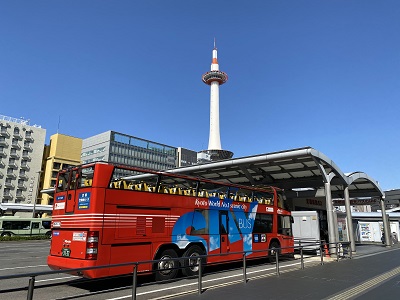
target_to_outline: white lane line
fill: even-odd
[[[16,267],[4,268],[0,269],[0,271],[7,270],[22,269],[29,268],[44,267],[48,267],[48,265],[38,265],[34,266],[28,266]]]
[[[20,249],[22,245],[23,246],[35,246],[37,248],[45,248],[49,247],[50,243],[49,241],[48,244],[49,245],[42,245],[45,243],[40,242],[42,243],[23,243],[11,245],[4,245],[3,243],[1,249],[9,248],[13,248]]]
[[[48,279],[38,280],[34,281],[37,283],[42,282],[52,281],[59,280],[61,280],[73,278],[82,278],[78,276],[65,276],[67,277],[54,278]]]

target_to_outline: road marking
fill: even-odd
[[[179,285],[150,291],[137,293],[136,296],[141,296],[170,290],[182,288],[182,287],[197,286],[198,282],[196,282]],[[228,279],[235,277],[243,277],[243,274],[236,274],[232,275],[205,280],[202,281],[203,284]],[[237,280],[225,283],[215,284],[211,286],[207,286],[207,289],[217,288],[220,287],[239,283],[243,282],[242,278]],[[247,275],[267,271],[276,270],[276,266],[268,268],[247,272]],[[247,278],[250,280],[272,276],[277,274],[274,273],[270,273]],[[173,297],[180,294],[189,294],[197,292],[197,288],[196,290],[190,290],[183,292],[175,294],[169,295],[168,298]],[[131,294],[126,296],[122,296],[114,298],[110,298],[107,300],[118,300],[122,299],[131,298],[132,296]],[[294,263],[282,266],[280,266],[280,269],[287,268],[291,266],[299,265],[302,262],[297,262],[299,263]],[[304,261],[304,263],[315,263],[315,261]],[[284,271],[280,271],[280,273],[284,273],[292,270],[286,270]],[[160,298],[153,298],[156,299],[162,299],[167,297],[165,295]]]
[[[54,278],[48,279],[38,280],[34,281],[37,283],[42,282],[53,281],[58,280],[62,280],[72,278],[82,278],[78,276],[65,276],[67,277]]]
[[[355,297],[366,292],[368,290],[372,289],[377,286],[381,284],[385,281],[393,277],[398,275],[400,272],[400,267],[397,267],[387,272],[372,278],[372,279],[366,281],[356,286],[343,291],[331,297],[325,299],[330,300],[344,300]]]
[[[38,265],[34,266],[28,266],[16,267],[4,268],[0,269],[0,271],[6,270],[21,269],[29,268],[44,267],[48,267],[48,265]]]
[[[385,249],[379,252],[375,253],[365,254],[361,254],[363,255],[353,257],[353,259],[359,259],[363,258],[377,255],[388,252],[397,251],[400,249],[398,248],[394,248],[396,249]]]

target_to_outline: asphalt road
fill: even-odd
[[[387,250],[383,247],[377,246],[357,247],[358,256],[351,260],[347,259],[337,262],[326,263],[321,267],[319,257],[306,259],[305,269],[301,271],[299,259],[286,260],[280,263],[280,276],[276,276],[276,266],[265,261],[260,261],[256,264],[249,263],[247,271],[247,283],[243,284],[243,273],[241,264],[233,264],[211,268],[207,268],[202,281],[202,294],[198,295],[198,279],[181,278],[173,282],[160,284],[155,284],[151,277],[138,277],[137,299],[163,299],[167,298],[188,299],[215,299],[229,296],[230,300],[247,298],[260,299],[322,299],[338,295],[339,299],[349,299],[359,297],[366,299],[376,299],[384,294],[385,299],[398,292],[397,282],[399,278],[397,268],[400,264],[400,249],[396,248]],[[128,276],[98,280],[88,280],[66,274],[52,274],[37,277],[35,283],[34,299],[44,300],[49,299],[131,299],[132,277]],[[49,270],[46,264],[46,259],[49,249],[49,241],[21,241],[17,242],[0,242],[0,276],[45,271]],[[29,278],[0,280],[0,299],[26,299]],[[361,285],[362,293],[351,289]],[[369,281],[375,277],[374,281]]]

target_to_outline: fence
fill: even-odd
[[[266,257],[268,257],[268,253],[273,252],[275,256],[276,274],[278,276],[280,275],[279,264],[279,260],[280,250],[285,249],[292,249],[300,254],[300,268],[304,270],[304,250],[316,245],[319,246],[320,265],[324,265],[324,257],[329,256],[329,251],[327,247],[331,247],[330,251],[335,253],[336,261],[344,257],[352,258],[352,253],[350,243],[332,243],[326,244],[325,242],[318,240],[309,240],[305,241],[301,241],[299,246],[282,248],[278,248],[255,251],[230,252],[230,254],[242,254],[243,283],[247,284],[247,262],[246,257],[247,253],[266,252]],[[20,274],[0,276],[0,280],[23,278],[29,278],[27,297],[28,300],[32,300],[33,298],[36,277],[47,275],[65,273],[77,273],[88,270],[92,270],[106,268],[112,268],[126,266],[132,266],[132,299],[136,299],[137,281],[138,272],[137,271],[139,265],[148,263],[155,264],[163,260],[152,260],[148,261],[132,262],[127,263],[80,268],[61,270],[57,270]],[[204,265],[203,260],[213,256],[219,256],[227,254],[214,254],[212,255],[204,255],[196,257],[197,263],[191,266],[198,267],[198,273],[196,277],[198,278],[198,294],[201,294],[203,290],[202,286],[203,268],[206,264]],[[169,258],[168,261],[178,261],[178,268],[163,269],[166,270],[182,269],[184,268],[180,262],[187,260],[193,260],[193,257],[182,257],[178,258]],[[154,272],[158,270],[153,270]]]

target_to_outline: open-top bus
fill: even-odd
[[[98,162],[59,171],[54,198],[51,247],[48,262],[49,267],[53,269],[77,268],[163,259],[159,264],[140,264],[137,272],[155,271],[157,280],[171,279],[177,276],[178,261],[170,258],[189,257],[193,259],[181,260],[183,274],[188,276],[198,273],[196,256],[208,254],[223,254],[208,257],[207,263],[220,263],[242,259],[242,255],[238,252],[246,251],[246,258],[264,257],[275,249],[282,248],[281,253],[293,253],[292,218],[290,213],[285,207],[283,191],[273,187],[256,188],[163,172],[152,171],[131,167]],[[83,277],[93,278],[132,273],[132,266],[90,270],[80,273]]]
[[[27,218],[16,216],[0,216],[0,236],[4,237],[7,236],[19,236],[40,235],[44,235],[50,238],[51,236],[51,218]]]

